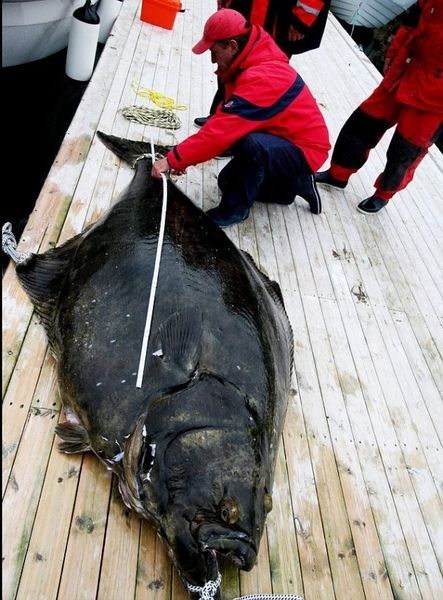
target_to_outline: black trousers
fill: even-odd
[[[286,139],[264,132],[254,132],[244,137],[231,147],[233,157],[219,174],[218,184],[222,192],[222,198],[220,204],[220,209],[229,214],[242,214],[256,201],[284,204],[291,204],[302,186],[302,182],[312,173],[300,149]]]

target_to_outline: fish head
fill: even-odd
[[[166,542],[172,560],[185,583],[200,586],[217,578],[219,559],[227,559],[240,569],[251,570],[256,563],[258,549],[267,514],[271,507],[270,495],[268,491],[266,473],[270,470],[264,468],[262,455],[253,443],[251,430],[231,421],[229,426],[195,427],[180,432],[167,442],[161,457],[157,446],[156,461],[141,460],[139,479],[143,484],[142,502],[148,516],[154,519],[161,538]],[[149,481],[145,476],[149,469]]]
[[[160,536],[167,545],[171,558],[185,584],[200,586],[217,578],[219,561],[227,559],[240,569],[249,571],[256,564],[257,554],[267,514],[271,508],[270,492],[274,455],[266,441],[265,426],[259,426],[238,389],[209,379],[181,390],[152,404],[144,421],[140,421],[125,454],[128,467],[125,478],[127,482],[134,481],[132,488],[138,499],[139,513],[154,522]]]
[[[270,498],[253,448],[246,432],[238,429],[212,428],[190,430],[179,435],[168,447],[165,456],[168,495],[167,499],[166,518],[161,519],[163,535],[172,552],[174,562],[183,579],[187,582],[201,586],[208,581],[216,579],[218,559],[229,560],[239,569],[250,570],[256,563],[258,549],[267,513],[270,508]]]
[[[258,548],[269,506],[267,491],[255,461],[256,457],[247,442],[240,443],[241,431],[212,428],[189,431],[176,438],[166,453],[168,480],[168,513],[171,519],[163,525],[166,536],[179,564],[179,570],[183,572],[184,561],[194,555],[186,569],[185,575],[187,580],[205,579],[210,575],[195,567],[200,562],[198,556],[210,555],[229,560],[239,569],[250,570],[256,563]]]

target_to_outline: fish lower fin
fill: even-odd
[[[58,445],[58,450],[65,453],[69,454],[85,452],[91,450],[89,435],[83,425],[66,422],[57,425],[55,429],[56,434],[63,440]]]

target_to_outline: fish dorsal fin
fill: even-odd
[[[252,257],[246,251],[241,251],[243,256],[253,270],[263,283],[269,294],[273,299],[276,305],[280,307],[280,313],[287,336],[290,350],[290,357],[291,369],[293,362],[293,332],[291,324],[285,308],[283,297],[280,286],[276,281],[269,279],[262,271],[258,269]]]
[[[79,234],[58,248],[51,249],[42,254],[32,254],[28,260],[16,265],[16,274],[31,300],[45,330],[49,344],[54,354],[58,356],[59,347],[55,324],[60,298],[69,275],[70,266],[83,234]]]
[[[160,325],[154,339],[152,354],[158,367],[167,371],[169,376],[172,376],[173,385],[182,384],[192,376],[199,362],[201,345],[202,329],[202,316],[199,310],[192,308],[187,308],[173,314]]]
[[[259,270],[250,254],[245,251],[241,251],[243,256],[259,277],[262,281],[269,292],[274,299],[278,300],[280,304],[284,305],[283,298],[279,284],[275,281],[270,279],[260,270]]]

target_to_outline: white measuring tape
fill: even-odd
[[[136,388],[141,388],[148,344],[156,292],[164,236],[166,219],[167,205],[167,177],[162,173],[161,175],[163,182],[163,196],[159,235],[157,246],[155,261],[148,306],[141,352],[136,383]],[[154,144],[151,139],[151,149],[152,159],[154,162],[155,156]]]

